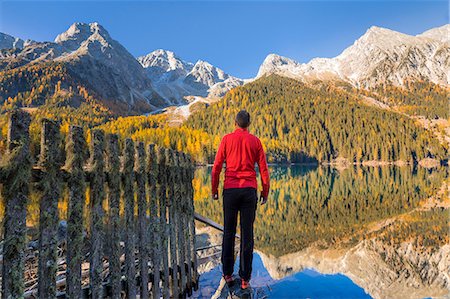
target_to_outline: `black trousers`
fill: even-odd
[[[241,238],[240,249],[240,257],[239,276],[243,279],[248,281],[251,277],[254,242],[253,227],[257,203],[257,191],[253,188],[234,188],[230,189],[224,189],[223,194],[224,229],[222,248],[222,262],[224,275],[232,275],[234,263],[234,256],[235,238],[238,214],[240,214],[240,234]]]

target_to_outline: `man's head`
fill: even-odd
[[[235,124],[241,128],[248,128],[248,127],[250,124],[250,115],[246,110],[242,110],[238,112],[235,119]]]

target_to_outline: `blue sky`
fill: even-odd
[[[372,25],[388,28],[410,34],[417,34],[433,27],[444,25],[449,22],[449,9],[447,1],[268,1],[84,1],[11,1],[0,0],[0,31],[23,38],[29,38],[39,41],[53,40],[57,34],[66,30],[74,22],[99,22],[108,30],[112,37],[120,42],[136,57],[160,48],[171,50],[183,59],[194,62],[200,59],[205,60],[233,75],[244,78],[255,76],[259,66],[269,53],[275,53],[292,58],[301,62],[306,62],[315,57],[332,57],[337,55],[350,45]]]

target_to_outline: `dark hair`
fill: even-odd
[[[250,124],[250,115],[246,110],[242,110],[237,113],[235,120],[238,126],[242,128],[247,128]]]

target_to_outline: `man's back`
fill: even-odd
[[[226,164],[224,189],[237,188],[244,188],[248,187],[257,188],[256,174],[255,167],[255,162],[259,166],[263,188],[262,195],[267,196],[269,188],[269,177],[265,154],[260,140],[255,136],[251,134],[245,129],[241,128],[237,128],[234,132],[224,136],[218,150],[212,172],[213,182],[212,183],[213,192],[217,191],[220,173],[224,160]]]

